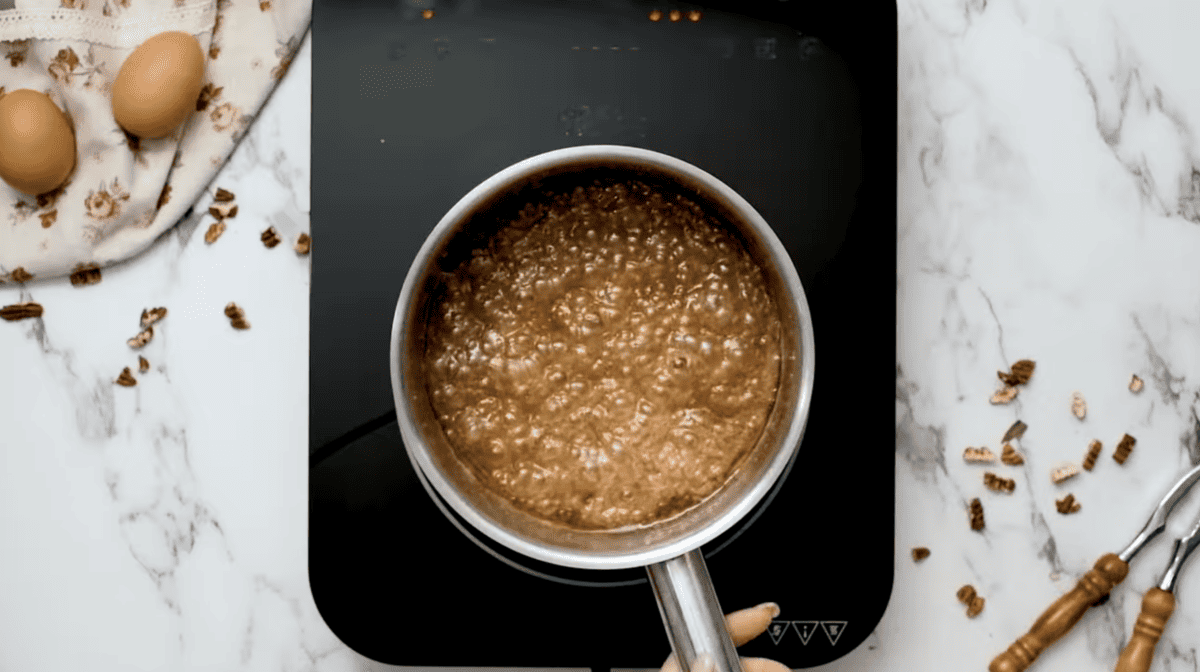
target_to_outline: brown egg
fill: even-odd
[[[27,194],[38,195],[51,191],[62,184],[73,170],[75,163],[75,138],[73,130],[66,117],[50,98],[41,92],[21,88],[0,96],[0,175],[9,185]]]
[[[168,135],[193,112],[203,84],[205,58],[198,41],[191,34],[180,32],[165,32],[152,37],[135,49],[125,61],[112,85],[112,101],[114,118],[124,130],[141,138],[160,138]]]

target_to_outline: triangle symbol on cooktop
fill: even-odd
[[[789,622],[787,621],[772,621],[768,628],[768,632],[774,644],[778,645],[787,630]]]
[[[803,645],[807,645],[815,632],[817,631],[819,623],[816,621],[793,621],[793,626],[799,634]]]
[[[847,621],[822,621],[821,625],[832,645],[836,645],[847,624]]]

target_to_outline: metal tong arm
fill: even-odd
[[[1126,548],[1117,556],[1123,561],[1127,563],[1151,540],[1165,529],[1167,519],[1174,507],[1200,478],[1200,465],[1194,467],[1176,482],[1163,498],[1158,505],[1142,530]]]
[[[1055,601],[1035,622],[1029,631],[993,660],[989,668],[989,672],[1020,672],[1027,669],[1045,649],[1066,634],[1082,617],[1091,604],[1109,593],[1114,586],[1124,580],[1128,572],[1129,562],[1142,547],[1166,528],[1166,520],[1174,507],[1200,478],[1200,466],[1196,466],[1176,481],[1159,503],[1142,530],[1120,555],[1106,554],[1097,561],[1094,567],[1083,576],[1072,590]]]
[[[1130,640],[1118,660],[1114,672],[1147,672],[1151,666],[1155,648],[1175,607],[1175,600],[1172,592],[1182,565],[1200,543],[1200,520],[1196,521],[1190,533],[1175,540],[1172,558],[1159,586],[1148,591],[1144,597],[1140,614],[1136,620]]]

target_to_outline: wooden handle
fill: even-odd
[[[1003,653],[996,657],[989,666],[989,672],[1020,672],[1028,668],[1041,652],[1048,646],[1059,639],[1077,623],[1091,604],[1107,594],[1127,576],[1129,566],[1116,555],[1110,553],[1101,557],[1095,564],[1078,582],[1072,590],[1055,601],[1035,622],[1028,633],[1020,638]]]
[[[1118,660],[1114,672],[1147,672],[1150,668],[1155,648],[1163,632],[1167,621],[1172,614],[1175,606],[1175,599],[1171,593],[1156,587],[1149,590],[1144,596],[1141,612],[1136,620],[1131,638]]]

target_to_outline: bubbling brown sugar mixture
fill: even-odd
[[[705,499],[724,484],[761,435],[774,402],[780,374],[780,319],[761,270],[740,243],[692,201],[638,182],[609,182],[554,195],[526,207],[452,275],[440,303],[430,312],[426,351],[428,388],[434,410],[456,455],[488,487],[528,513],[578,529],[609,529],[655,522],[675,515]]]

